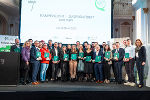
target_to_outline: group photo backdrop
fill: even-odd
[[[110,41],[111,37],[112,13],[111,7],[112,9],[112,1],[110,0],[22,0],[21,5],[21,15],[20,34],[20,38],[22,43],[31,38],[31,39],[36,40],[43,40],[47,42],[50,38],[51,39],[55,42],[61,42],[64,44],[73,44],[77,41],[80,41],[82,44],[84,41],[93,42],[99,42],[99,43]]]

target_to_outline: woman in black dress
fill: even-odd
[[[91,46],[92,45],[88,44],[87,49],[85,52],[84,58],[85,56],[84,61],[85,59],[85,65],[84,69],[86,76],[87,81],[91,81],[93,72],[93,65],[92,61],[93,51],[91,50]],[[86,61],[86,57],[88,56],[91,56],[91,60],[90,61]]]

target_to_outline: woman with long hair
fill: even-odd
[[[70,77],[71,81],[75,81],[76,75],[77,61],[77,53],[76,46],[74,45],[72,45],[72,49],[71,50],[69,58],[70,57],[69,65],[70,67],[69,71],[70,69]]]
[[[135,43],[136,47],[135,49],[136,59],[136,65],[138,73],[140,83],[139,83],[138,87],[141,88],[142,88],[144,84],[143,79],[144,81],[144,67],[146,63],[146,50],[144,46],[143,45],[142,41],[139,39],[137,39]]]
[[[26,41],[23,46],[21,53],[22,57],[22,62],[24,70],[24,80],[23,84],[26,85],[27,83],[28,80],[29,82],[29,77],[30,63],[30,47],[31,45],[29,41]]]

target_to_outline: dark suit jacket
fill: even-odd
[[[16,52],[13,50],[17,48],[17,46],[16,45],[12,45],[10,51],[11,52]]]
[[[139,58],[140,62],[146,62],[146,50],[144,46],[142,46],[138,53]],[[137,58],[136,57],[136,59],[137,59]]]
[[[53,60],[54,56],[56,56],[56,53],[54,48],[51,50],[52,54],[52,58]],[[58,48],[57,47],[58,55],[59,59],[60,57],[60,52]]]
[[[123,48],[119,48],[118,54],[119,52],[119,57],[118,61],[123,61],[124,55],[125,57],[125,52]],[[116,52],[116,48],[113,52],[112,50],[113,56],[114,59],[114,53]]]
[[[37,59],[36,54],[36,52],[39,52],[39,50],[37,50],[35,46],[32,46],[31,50],[30,51],[30,62],[32,63],[38,60],[35,59]]]
[[[101,56],[101,62],[103,62],[104,58],[103,52],[100,50],[98,54],[98,56]],[[96,52],[94,52],[93,55],[93,60],[95,60],[96,56]]]

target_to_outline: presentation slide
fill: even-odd
[[[97,42],[101,44],[104,40],[106,42],[111,40],[111,0],[22,0],[21,11],[21,19],[20,34],[20,38],[22,43],[31,38],[35,41],[36,40],[44,40],[46,43],[50,38],[54,42],[61,42],[64,44],[74,44],[77,42],[75,41],[80,41],[82,44],[84,41],[88,41],[89,43],[93,42]]]

